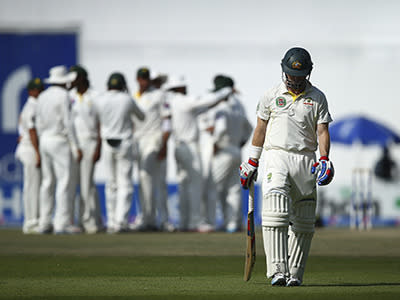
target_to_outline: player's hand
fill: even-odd
[[[40,168],[41,166],[41,158],[39,153],[36,153],[36,162],[35,164],[36,168]]]
[[[98,162],[101,156],[101,152],[100,147],[97,147],[93,155],[93,161],[94,163]]]
[[[157,155],[158,160],[160,160],[161,161],[166,159],[167,155],[167,147],[161,147],[161,148]]]
[[[321,156],[318,162],[314,163],[311,169],[311,173],[317,175],[317,184],[321,186],[329,184],[332,180],[334,176],[334,168],[332,163],[327,156]]]
[[[77,149],[77,162],[80,163],[82,159],[83,155],[83,153],[81,149]]]
[[[256,181],[257,177],[257,172],[259,163],[258,162],[258,161],[253,160],[250,158],[247,162],[243,162],[240,166],[240,178],[241,184],[244,189],[248,189],[253,181]]]

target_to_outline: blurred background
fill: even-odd
[[[398,116],[400,104],[395,95],[400,67],[400,22],[398,16],[400,1],[393,1],[354,0],[320,1],[204,0],[200,1],[170,0],[95,1],[1,0],[0,19],[0,88],[1,102],[0,137],[0,221],[3,226],[20,225],[23,216],[21,194],[21,168],[14,159],[17,134],[18,114],[27,97],[25,85],[33,77],[47,77],[49,68],[60,63],[68,66],[79,63],[86,67],[93,87],[102,92],[110,72],[121,71],[127,78],[131,92],[136,90],[135,71],[142,66],[168,74],[183,75],[187,78],[190,94],[201,94],[211,90],[213,77],[218,73],[224,73],[233,77],[251,121],[255,125],[256,117],[255,112],[258,101],[264,92],[281,80],[280,60],[289,48],[299,46],[308,49],[315,64],[310,81],[326,94],[333,119],[332,127],[341,120],[351,120],[343,127],[338,128],[332,144],[330,157],[334,164],[336,173],[334,181],[327,187],[319,188],[319,212],[321,223],[326,226],[351,226],[351,218],[359,214],[357,224],[364,218],[371,219],[373,226],[400,226],[400,190],[399,177],[395,166],[389,179],[376,175],[375,168],[386,145],[395,165],[400,165],[400,149],[393,135],[386,135],[354,121],[361,117],[387,127],[397,136],[400,132],[400,122]],[[170,185],[170,206],[176,205],[175,164],[170,150],[168,165],[168,178]],[[96,179],[102,191],[104,180],[101,161],[96,170]],[[366,142],[360,137],[367,133]]]

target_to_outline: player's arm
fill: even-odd
[[[139,106],[137,104],[135,99],[131,98],[132,102],[131,109],[131,114],[135,116],[141,121],[143,121],[145,118],[145,114]]]
[[[101,144],[102,142],[101,137],[100,122],[98,122],[97,125],[97,141],[95,151],[93,157],[93,162],[95,163],[100,159],[101,155]]]
[[[36,167],[40,169],[41,161],[39,149],[39,141],[36,129],[34,127],[29,129],[29,133],[30,139],[35,151],[36,157]]]
[[[217,105],[221,102],[227,100],[228,98],[232,93],[232,88],[230,87],[225,87],[218,91],[207,95],[195,100],[190,102],[191,107],[190,107],[192,111],[194,111],[198,114],[199,114]]]
[[[171,117],[167,117],[162,120],[162,141],[160,150],[158,154],[158,159],[160,160],[164,160],[167,156],[167,150],[168,142],[171,132],[172,128],[171,127]]]
[[[258,148],[249,152],[249,158],[258,161],[261,154],[263,144],[265,139],[266,131],[268,123],[268,120],[264,120],[258,117],[257,120],[257,124],[254,133],[251,145],[251,148]]]
[[[74,121],[76,116],[75,113],[72,108],[73,103],[71,103],[71,101],[68,96],[65,98],[63,110],[64,109],[63,115],[64,125],[67,130],[68,137],[73,146],[73,147],[77,154],[77,161],[79,164],[82,159],[83,155],[83,153],[79,144],[76,132],[75,123]]]
[[[334,175],[334,168],[332,162],[329,160],[330,144],[329,123],[321,123],[317,125],[317,131],[319,146],[320,157],[319,161],[313,164],[311,171],[312,174],[317,174],[317,181],[318,185],[325,185],[329,184],[332,180]]]
[[[256,126],[253,137],[252,142],[249,148],[249,156],[248,161],[243,162],[240,167],[240,178],[243,188],[248,189],[253,181],[256,181],[257,177],[257,171],[259,163],[258,162],[262,152],[262,147],[264,143],[268,121],[258,117]]]
[[[330,140],[329,127],[329,123],[322,123],[317,125],[317,132],[319,143],[319,148],[320,156],[324,156],[329,157],[330,147]]]

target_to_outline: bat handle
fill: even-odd
[[[254,211],[254,182],[251,183],[253,184],[251,184],[249,189],[248,206],[248,212],[250,212]]]

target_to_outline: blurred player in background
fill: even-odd
[[[70,144],[78,144],[71,119],[70,110],[71,105],[67,87],[76,77],[76,72],[68,73],[65,66],[56,66],[50,69],[50,76],[44,82],[51,85],[39,95],[36,112],[37,124],[37,128],[39,135],[39,146],[41,159],[42,177],[42,181],[40,191],[40,229],[42,233],[49,233],[53,231],[53,226],[55,234],[63,234],[78,233],[80,229],[72,225],[72,204],[69,197],[70,187],[71,150]],[[56,201],[53,225],[52,220],[54,207],[54,188]],[[82,157],[82,153],[79,147],[76,151],[78,152],[77,157]]]
[[[83,157],[77,165],[76,180],[80,185],[79,224],[84,227],[85,232],[91,234],[99,232],[103,229],[100,211],[100,205],[96,186],[93,178],[95,165],[100,158],[101,148],[100,126],[97,114],[95,112],[93,104],[98,93],[91,88],[87,72],[81,65],[75,65],[70,68],[70,72],[77,72],[77,78],[71,83],[72,89],[69,94],[72,100],[72,118],[78,142],[78,148],[82,149]],[[75,192],[76,185],[73,190]]]
[[[132,115],[136,116],[140,120],[144,120],[145,116],[136,103],[128,94],[126,81],[124,76],[120,73],[114,73],[109,76],[107,84],[108,90],[103,94],[97,98],[94,104],[100,123],[102,143],[102,154],[106,169],[106,186],[105,190],[107,215],[107,232],[112,233],[128,232],[128,221],[131,205],[133,192],[132,177],[133,141],[132,137],[133,133],[133,128]]]
[[[169,77],[164,90],[169,91],[167,95],[167,104],[171,111],[172,130],[175,140],[175,157],[177,162],[179,189],[180,221],[180,230],[187,231],[209,232],[214,229],[208,224],[205,224],[205,216],[201,214],[201,207],[202,189],[208,189],[203,183],[202,169],[200,155],[200,146],[198,142],[199,132],[198,126],[196,120],[197,115],[222,101],[226,100],[232,91],[232,88],[225,88],[215,93],[211,93],[202,97],[191,97],[186,94],[186,81],[182,78]]]
[[[237,169],[241,161],[241,149],[250,137],[253,128],[246,116],[245,110],[236,92],[229,96],[228,100],[219,104],[216,106],[215,121],[213,132],[214,153],[211,165],[211,172],[212,182],[216,188],[218,199],[220,201],[224,220],[223,227],[226,231],[231,233],[240,231],[242,228],[242,200],[241,191]],[[215,87],[214,91],[218,91],[226,87],[231,87],[235,92],[234,85],[234,81],[228,76],[218,75],[214,81]],[[214,212],[215,210],[215,201],[214,203]]]
[[[170,129],[163,126],[164,118],[168,117],[164,104],[164,94],[162,90],[154,87],[150,76],[150,69],[143,67],[138,69],[136,78],[138,83],[139,88],[134,97],[140,108],[146,114],[146,119],[142,120],[135,120],[134,140],[137,144],[137,154],[139,173],[140,197],[141,211],[142,215],[140,224],[136,222],[133,228],[140,231],[157,231],[158,229],[156,216],[157,200],[166,195],[161,193],[161,181],[165,181],[167,145]]]
[[[162,131],[163,136],[162,137],[163,145],[158,155],[159,160],[160,158],[160,169],[159,178],[160,180],[159,195],[157,198],[157,214],[160,220],[160,230],[170,232],[175,231],[175,227],[169,220],[170,216],[168,204],[168,195],[167,172],[167,150],[168,146],[167,145],[171,132],[171,118],[170,111],[168,105],[165,100],[166,94],[162,87],[166,82],[168,80],[168,76],[165,74],[157,72],[151,72],[151,83],[155,89],[161,90],[163,94],[163,98]]]
[[[27,234],[38,233],[39,217],[39,197],[41,178],[41,161],[39,149],[39,142],[35,122],[35,118],[37,102],[37,98],[44,88],[43,82],[39,78],[35,78],[30,80],[27,86],[28,94],[29,97],[23,107],[19,117],[19,124],[18,129],[19,133],[18,144],[16,151],[16,158],[22,162],[23,166],[23,196],[24,214],[23,233]]]
[[[271,284],[278,286],[297,286],[301,285],[315,227],[316,189],[316,180],[319,186],[329,184],[333,177],[333,166],[329,160],[330,140],[328,125],[332,120],[328,108],[327,101],[324,94],[310,83],[309,79],[313,64],[309,53],[304,48],[293,48],[287,51],[281,63],[282,71],[282,83],[267,91],[261,99],[257,107],[257,124],[249,151],[249,160],[240,164],[241,181],[244,188],[248,188],[257,175],[258,161],[263,151],[265,155],[265,174],[262,185],[263,202],[262,217],[262,224],[267,267],[267,276],[272,278]],[[320,160],[316,162],[315,152],[319,145]]]

